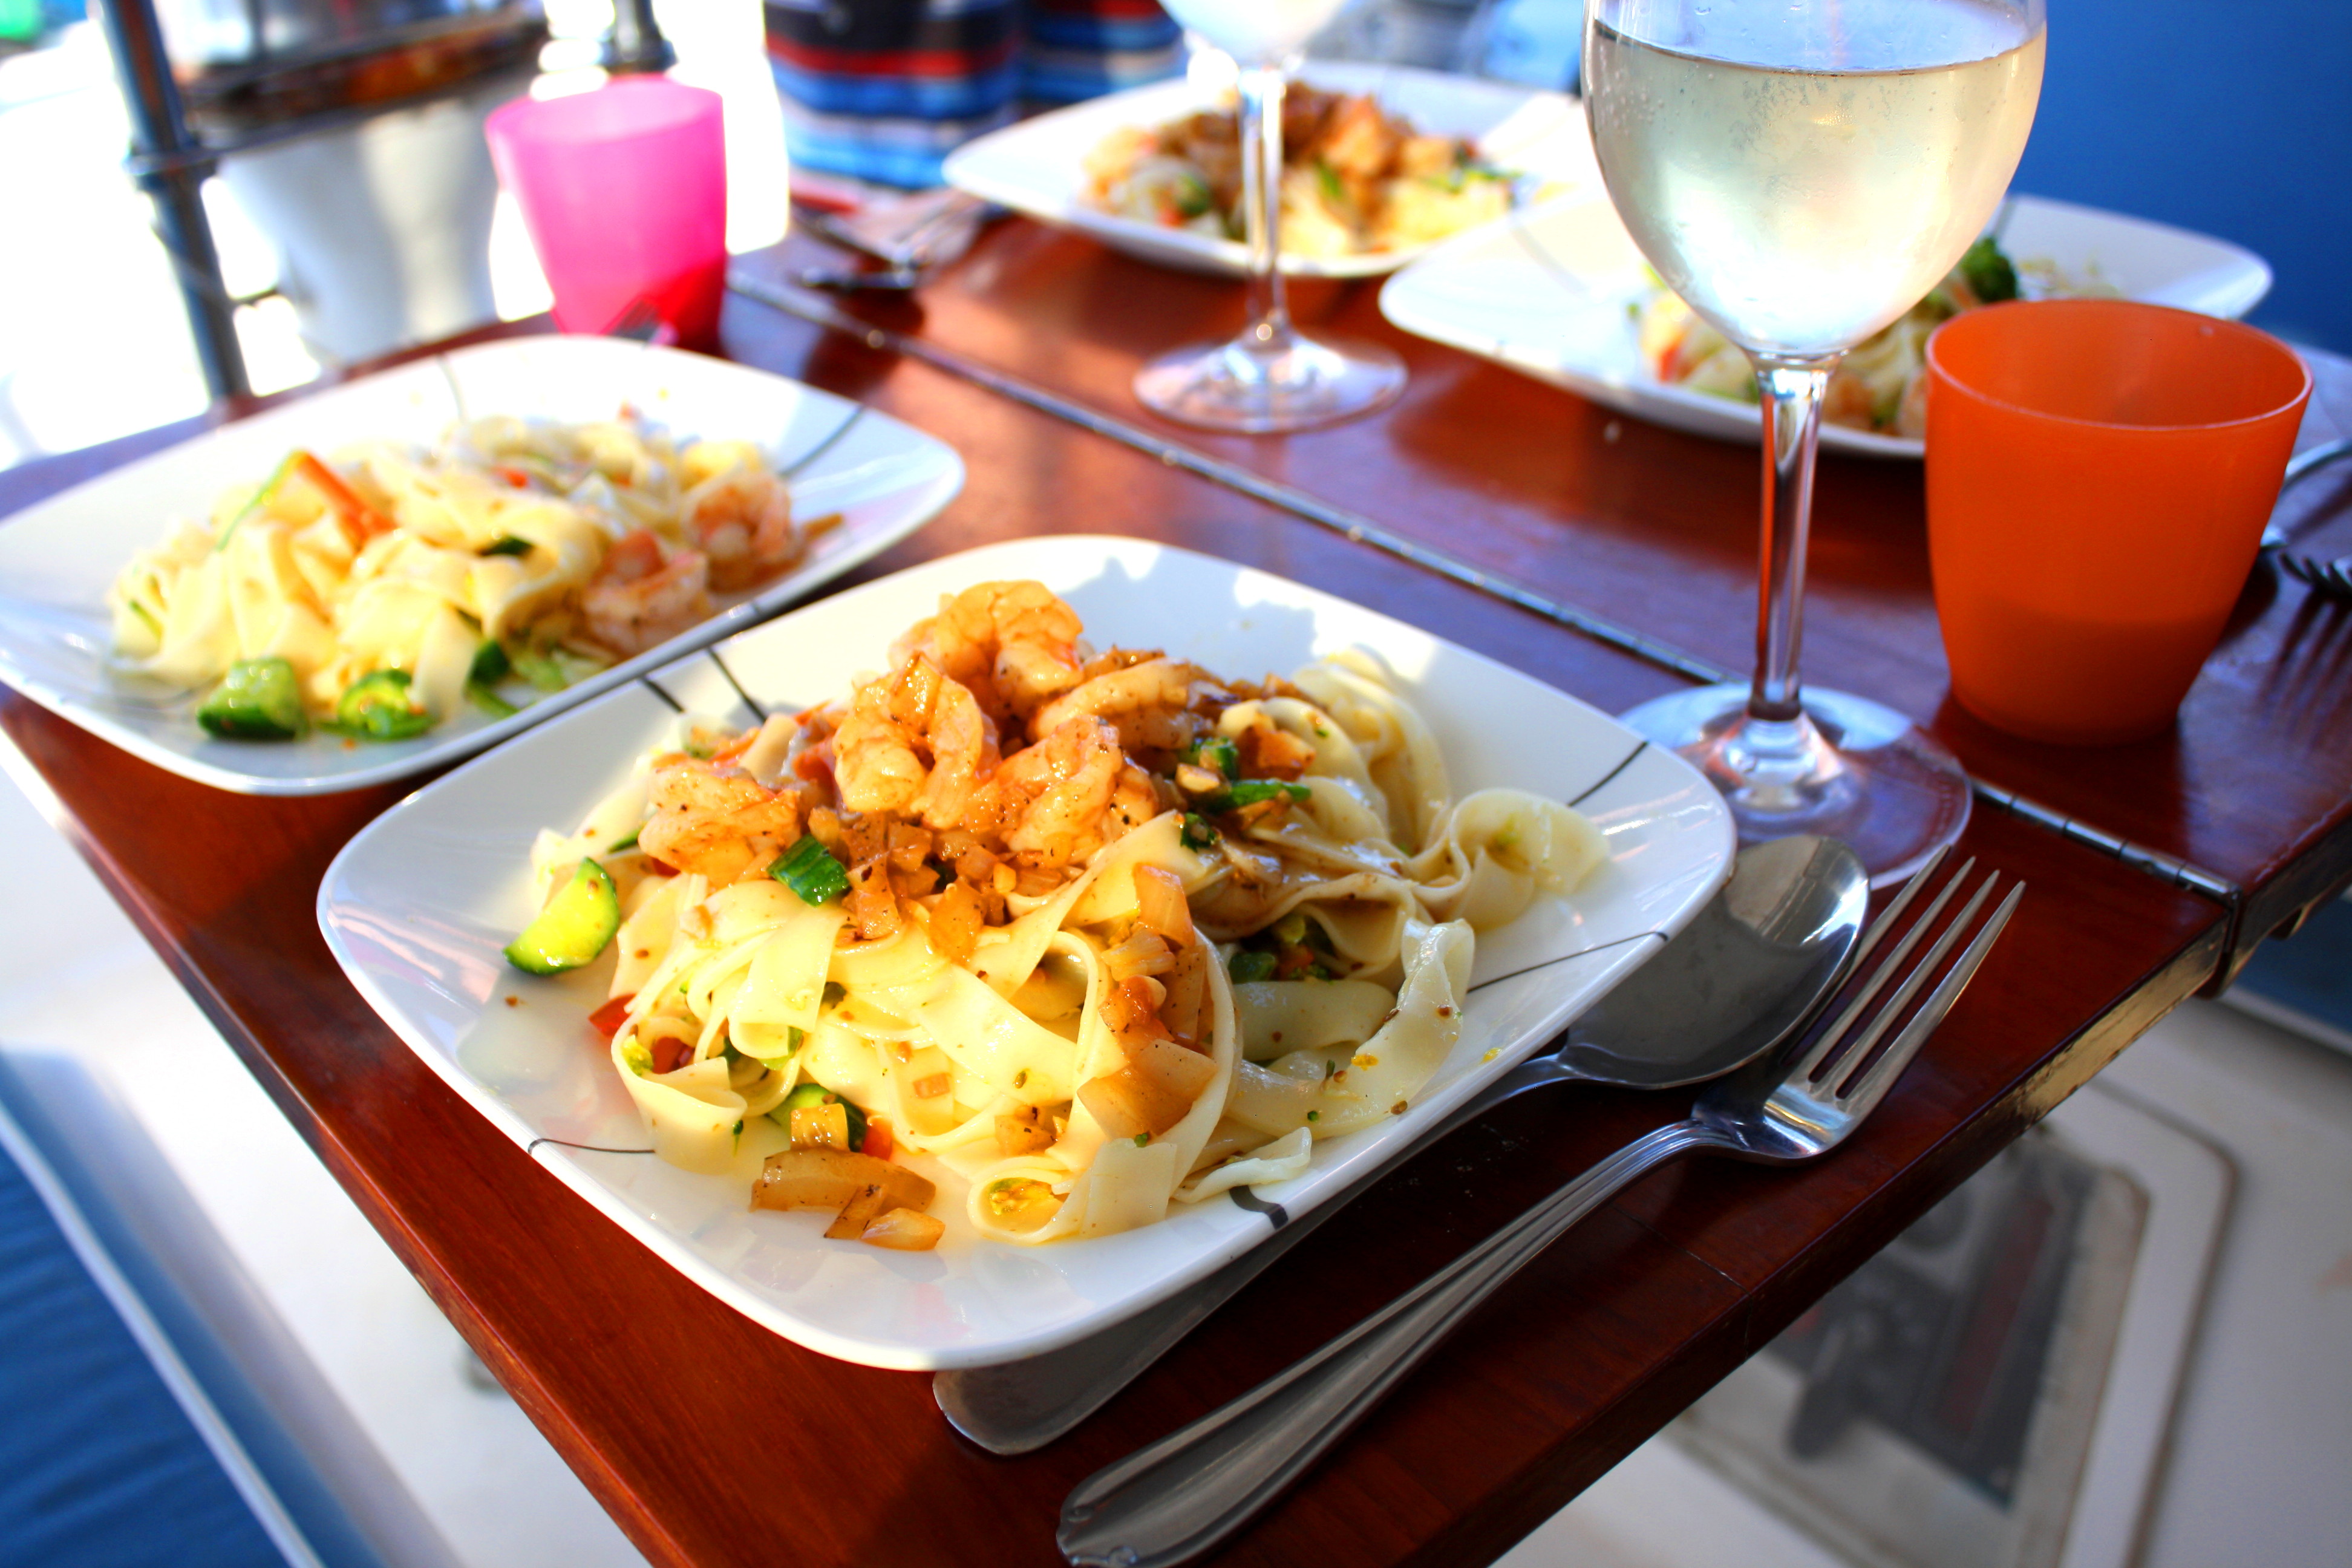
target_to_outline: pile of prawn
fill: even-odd
[[[496,416],[459,424],[431,451],[371,443],[323,458],[298,450],[270,479],[225,494],[204,522],[184,521],[123,568],[109,594],[120,666],[192,689],[218,679],[238,661],[282,658],[292,666],[314,717],[331,714],[340,695],[373,671],[400,670],[434,721],[445,720],[482,673],[483,644],[498,643],[518,678],[547,689],[655,647],[710,616],[714,594],[750,589],[793,568],[805,554],[814,525],[795,524],[788,489],[754,445],[733,441],[677,441],[625,409],[617,419],[579,425]]]
[[[751,1180],[762,1205],[788,1159],[840,1158],[842,1131],[810,1132],[803,1097],[819,1092],[857,1112],[849,1146],[965,1185],[965,1219],[980,1237],[1024,1244],[1126,1229],[1235,1184],[1279,1180],[1305,1170],[1311,1142],[1404,1112],[1457,1039],[1474,931],[1512,919],[1539,892],[1567,892],[1607,853],[1591,825],[1556,802],[1506,789],[1451,800],[1438,748],[1421,720],[1370,668],[1327,662],[1250,683],[1155,650],[1090,650],[1077,615],[1040,583],[1000,581],[943,598],[845,698],[734,734],[689,722],[683,745],[656,752],[572,836],[542,831],[531,861],[551,891],[589,857],[614,880],[622,917],[600,1029],[659,1153],[677,1165]]]

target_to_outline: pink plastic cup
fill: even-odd
[[[630,77],[582,95],[510,101],[487,118],[486,134],[500,184],[515,197],[554,298],[554,321],[565,331],[601,334],[648,307],[667,331],[660,335],[689,347],[715,348],[727,259],[725,170],[721,100],[718,94],[656,77]]]

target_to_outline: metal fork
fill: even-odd
[[[1954,1004],[2013,912],[2024,888],[2017,883],[1875,1060],[1871,1056],[1976,920],[1999,878],[1990,874],[1916,964],[1906,965],[1974,867],[1972,859],[1951,878],[1885,958],[1857,982],[1843,1009],[1811,1042],[1721,1081],[1696,1099],[1690,1118],[1654,1131],[1610,1156],[1463,1258],[1355,1329],[1244,1396],[1088,1478],[1066,1499],[1056,1539],[1069,1563],[1113,1568],[1160,1568],[1186,1561],[1224,1539],[1301,1476],[1494,1289],[1567,1230],[1649,1169],[1687,1152],[1711,1152],[1766,1163],[1798,1163],[1834,1148],[1875,1108]],[[1936,871],[1940,853],[1912,879],[1863,940],[1865,960]]]
[[[844,217],[812,207],[795,206],[795,220],[832,244],[882,261],[885,268],[877,271],[826,268],[803,269],[793,276],[801,286],[845,290],[910,290],[927,280],[932,270],[961,257],[998,210],[964,192],[923,192]]]
[[[2318,593],[2332,598],[2352,599],[2352,556],[2339,557],[2330,561],[2281,551],[2276,558],[2279,567],[2288,574],[2303,582]]]
[[[2341,557],[2329,561],[2292,552],[2284,548],[2291,542],[2289,532],[2274,521],[2265,529],[2262,542],[2263,549],[2275,551],[2278,567],[2328,597],[2352,599],[2352,557]],[[2284,469],[2280,494],[2308,474],[2352,455],[2352,437],[2322,443],[2294,455]],[[2330,409],[2340,417],[2342,411]]]

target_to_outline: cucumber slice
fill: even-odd
[[[224,679],[198,709],[195,718],[206,731],[223,738],[258,740],[292,739],[305,729],[305,717],[299,679],[288,659],[272,657],[236,661],[229,667]]]
[[[612,941],[620,924],[619,900],[613,879],[595,860],[583,858],[570,880],[504,952],[509,961],[520,970],[536,974],[553,974],[579,967],[595,959]]]
[[[410,673],[394,668],[372,671],[352,683],[337,702],[336,727],[344,733],[359,739],[388,742],[413,738],[425,732],[434,724],[433,717],[415,703]]]

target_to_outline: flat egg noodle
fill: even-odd
[[[1060,1141],[1044,1153],[1011,1157],[974,1170],[966,1209],[973,1226],[985,1237],[1032,1246],[1067,1237],[1110,1234],[1159,1220],[1220,1119],[1238,1050],[1238,1034],[1230,985],[1220,964],[1206,969],[1211,1002],[1210,1054],[1217,1070],[1185,1116],[1165,1133],[1139,1146],[1133,1140],[1108,1140],[1082,1101],[1072,1100],[1068,1126]],[[1125,1056],[1098,1016],[1106,977],[1097,953],[1088,964],[1088,985],[1078,1048],[1081,1082],[1118,1067]],[[990,1191],[1005,1181],[1038,1180],[1065,1194],[1059,1209],[1041,1225],[1011,1224],[992,1211]]]
[[[1494,789],[1477,792],[1456,804],[1437,840],[1410,865],[1424,904],[1438,918],[1460,918],[1483,930],[1516,918],[1538,891],[1567,892],[1609,858],[1605,839],[1586,816],[1559,803],[1521,790]]]
[[[1362,650],[1348,649],[1295,673],[1293,682],[1324,706],[1343,731],[1364,748],[1368,771],[1388,802],[1395,829],[1394,841],[1409,852],[1427,844],[1451,797],[1447,768],[1437,741],[1415,708],[1397,695],[1381,668]]]
[[[1391,989],[1366,981],[1349,979],[1318,983],[1265,982],[1237,984],[1233,987],[1245,1058],[1254,1062],[1269,1061],[1294,1051],[1318,1049],[1340,1043],[1352,1044],[1369,1039],[1391,1012],[1396,996]]]
[[[1316,1104],[1315,1137],[1328,1138],[1356,1131],[1401,1113],[1433,1076],[1460,1037],[1462,999],[1466,994],[1475,943],[1470,927],[1457,921],[1433,924],[1416,921],[1407,934],[1404,984],[1398,993],[1394,1016],[1343,1059],[1337,1054],[1305,1051],[1278,1058],[1269,1066],[1276,1073],[1298,1070],[1310,1061],[1319,1072],[1330,1068]]]
[[[1252,1186],[1289,1180],[1304,1173],[1311,1163],[1313,1140],[1307,1126],[1299,1125],[1282,1136],[1266,1142],[1247,1155],[1222,1163],[1202,1172],[1181,1184],[1173,1195],[1177,1201],[1192,1205],[1237,1186]]]

